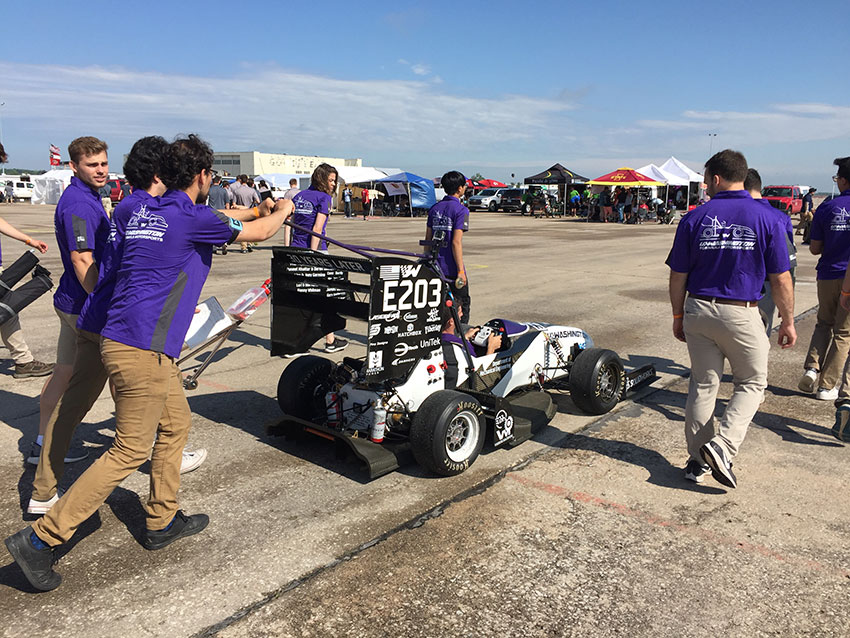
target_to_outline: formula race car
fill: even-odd
[[[627,373],[615,352],[596,347],[587,332],[575,327],[494,319],[481,326],[471,342],[462,335],[442,335],[448,313],[461,326],[451,295],[434,259],[439,238],[435,238],[430,254],[416,255],[333,242],[357,253],[360,257],[339,257],[297,248],[275,247],[272,265],[272,355],[302,354],[326,333],[344,328],[346,316],[368,321],[366,358],[345,358],[339,363],[314,355],[303,355],[289,363],[279,379],[277,396],[284,418],[269,431],[280,434],[308,433],[344,443],[367,467],[371,479],[399,467],[410,454],[428,471],[445,476],[459,474],[473,464],[486,442],[496,447],[519,445],[554,417],[556,410],[548,389],[568,389],[574,404],[586,413],[598,415],[610,411],[627,393],[656,379],[651,364]],[[497,351],[486,354],[487,336],[501,336]]]

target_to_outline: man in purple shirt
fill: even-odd
[[[311,185],[308,189],[298,192],[292,199],[294,206],[292,222],[302,228],[310,230],[314,233],[324,235],[332,201],[331,194],[335,189],[338,176],[336,168],[323,162],[314,169],[311,179]],[[314,250],[327,253],[327,244],[325,240],[299,229],[286,226],[284,230],[284,245]],[[340,351],[349,345],[347,340],[335,337],[334,333],[330,333],[325,336],[324,353],[332,353]]]
[[[441,179],[441,186],[447,194],[444,199],[430,208],[428,215],[425,240],[429,241],[436,236],[442,235],[444,243],[438,252],[437,263],[443,276],[450,281],[450,288],[455,298],[459,301],[465,317],[470,317],[470,299],[468,282],[463,260],[462,240],[464,232],[468,231],[469,209],[460,202],[467,188],[466,179],[459,171],[449,171]]]
[[[76,350],[78,317],[87,297],[97,282],[99,262],[109,234],[110,221],[103,207],[98,190],[107,183],[109,169],[106,142],[94,137],[81,137],[72,141],[68,148],[71,168],[75,175],[63,193],[57,205],[54,218],[56,237],[64,269],[54,296],[54,307],[60,321],[56,362],[53,372],[44,385],[40,399],[39,432],[27,458],[28,463],[37,465],[40,458],[44,434],[51,415],[68,385],[72,373]],[[81,450],[70,455],[66,460],[70,462],[86,458],[87,453]]]
[[[120,266],[102,334],[101,355],[108,375],[115,388],[116,432],[114,444],[88,468],[46,514],[31,526],[6,539],[5,544],[31,584],[41,591],[58,588],[62,577],[52,570],[53,548],[70,540],[76,529],[100,507],[115,487],[151,456],[151,492],[145,505],[147,524],[142,543],[147,550],[161,549],[176,540],[202,531],[209,522],[205,514],[186,516],[177,506],[181,457],[191,423],[191,414],[182,388],[181,374],[176,362],[212,261],[213,246],[235,241],[263,241],[277,233],[292,205],[282,202],[271,215],[244,224],[204,205],[211,184],[213,150],[195,135],[173,141],[163,162],[162,177],[169,190],[161,197],[139,206],[127,223]]]
[[[816,268],[817,274],[818,307],[817,320],[804,364],[805,371],[798,384],[799,389],[807,393],[816,392],[816,399],[835,401],[839,395],[839,384],[850,347],[850,314],[839,302],[843,293],[842,286],[850,257],[850,158],[839,158],[833,161],[839,170],[835,177],[840,193],[837,197],[820,205],[815,212],[811,225],[809,250],[814,255],[820,255]]]
[[[708,470],[720,484],[734,488],[738,484],[731,463],[745,437],[749,423],[759,407],[767,381],[767,362],[769,343],[757,306],[765,276],[770,279],[773,298],[781,318],[778,341],[782,348],[791,348],[796,340],[793,313],[793,293],[784,227],[743,189],[748,169],[745,157],[737,151],[725,150],[714,155],[705,165],[705,180],[711,200],[688,214],[679,224],[668,261],[671,268],[669,290],[673,314],[673,335],[687,344],[691,363],[691,372],[685,419],[685,431],[689,457],[685,470],[685,479],[700,483]],[[723,372],[724,360],[729,360],[733,375],[733,391],[715,435],[714,413],[716,397]]]

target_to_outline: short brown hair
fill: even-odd
[[[107,143],[95,137],[87,136],[77,138],[70,143],[68,149],[70,160],[76,163],[83,157],[96,155],[102,152],[106,152],[108,148]]]
[[[743,154],[737,151],[726,149],[715,154],[706,162],[705,167],[706,173],[718,176],[724,180],[730,182],[742,182],[747,178],[748,168],[747,162]]]
[[[336,168],[326,163],[322,163],[315,168],[311,178],[311,185],[318,190],[331,194],[328,190],[328,180],[331,174],[338,176],[338,172]]]

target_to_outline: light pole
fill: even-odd
[[[714,138],[716,138],[717,134],[715,133],[710,133],[708,134],[710,141],[710,146],[709,157],[713,156],[712,155],[713,147],[713,142]]]

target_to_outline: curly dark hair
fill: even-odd
[[[326,163],[322,163],[317,166],[312,173],[311,184],[314,188],[325,193],[332,194],[328,188],[328,180],[331,174],[338,176],[338,172],[336,168]]]
[[[205,170],[211,171],[213,163],[214,155],[212,148],[205,141],[195,134],[191,134],[183,138],[176,138],[168,147],[163,159],[160,176],[165,185],[170,189],[184,190],[190,186],[195,178]]]
[[[8,161],[8,157],[2,144],[1,142],[0,145],[0,163],[5,163]]]
[[[148,136],[140,139],[135,142],[125,161],[123,169],[126,178],[130,185],[135,189],[147,190],[153,182],[155,176],[160,176],[163,158],[169,147],[168,142],[160,136]]]

